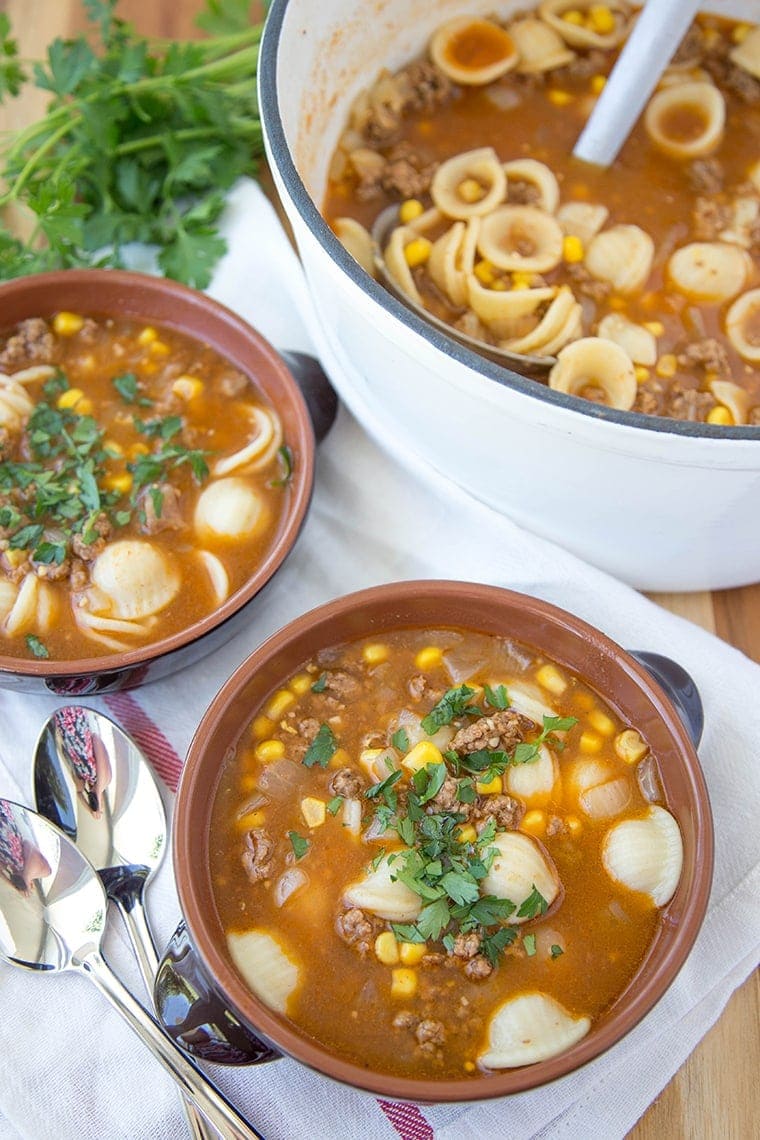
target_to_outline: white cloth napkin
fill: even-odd
[[[315,496],[308,521],[294,551],[265,594],[248,627],[222,649],[183,673],[125,695],[86,701],[115,717],[137,736],[163,772],[173,750],[182,757],[205,707],[226,677],[265,636],[310,607],[354,589],[393,579],[439,577],[487,581],[544,597],[592,622],[625,646],[663,652],[677,659],[695,678],[705,703],[706,727],[700,754],[710,788],[717,840],[715,881],[708,915],[693,952],[674,985],[647,1018],[616,1047],[576,1073],[540,1090],[476,1105],[410,1106],[386,1102],[338,1085],[290,1060],[239,1070],[213,1068],[213,1076],[268,1140],[344,1137],[444,1140],[546,1137],[579,1140],[595,1132],[605,1139],[623,1136],[674,1074],[760,958],[760,837],[755,819],[760,801],[760,768],[755,761],[760,731],[760,669],[742,654],[546,541],[535,538],[431,472],[398,446],[368,402],[352,397],[352,407],[387,449],[381,449],[345,409],[320,449]],[[186,1135],[174,1086],[113,1011],[81,976],[28,974],[0,964],[0,1138],[36,1140],[162,1140]],[[270,205],[256,185],[242,181],[232,193],[225,221],[230,251],[219,268],[210,292],[244,315],[280,348],[305,349],[322,341],[310,308],[300,267]],[[0,691],[0,795],[31,803],[31,755],[42,722],[61,701]],[[148,890],[148,907],[161,945],[180,918],[168,862]],[[138,995],[141,988],[120,927],[114,922],[106,953]],[[344,392],[350,387],[346,373],[333,379]]]

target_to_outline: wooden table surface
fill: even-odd
[[[721,1018],[633,1130],[629,1140],[658,1140],[683,1137],[693,1140],[742,1140],[758,1135],[760,1052],[760,974],[756,973],[730,1000]],[[658,603],[718,635],[755,660],[760,661],[760,584],[712,593],[652,595]],[[85,26],[81,0],[0,0],[0,11],[8,12],[24,58],[40,58],[53,36],[72,34]],[[203,6],[202,0],[120,0],[118,13],[135,24],[143,34],[182,38],[194,34],[193,19]],[[45,103],[39,92],[30,92],[0,111],[0,127],[20,127],[36,116]],[[609,1140],[600,1119],[598,1133],[601,1140]]]

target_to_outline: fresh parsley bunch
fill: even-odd
[[[159,266],[169,276],[201,289],[208,284],[214,265],[227,248],[215,225],[223,208],[225,192],[241,174],[254,174],[263,142],[256,95],[256,74],[262,25],[249,22],[250,0],[208,0],[197,22],[208,38],[193,42],[152,41],[142,37],[115,13],[118,0],[83,0],[94,35],[52,41],[45,61],[28,68],[20,60],[7,15],[0,13],[0,99],[16,96],[28,81],[52,94],[45,117],[12,135],[0,150],[0,171],[5,187],[0,206],[21,205],[32,215],[31,235],[25,241],[0,225],[0,280],[40,271],[85,265],[120,266],[122,245],[134,241],[159,245]]]

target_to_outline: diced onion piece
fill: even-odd
[[[281,907],[299,890],[305,887],[308,883],[308,876],[300,867],[290,867],[281,874],[274,886],[273,895],[275,905]]]
[[[513,1068],[542,1061],[561,1053],[583,1038],[589,1031],[591,1024],[589,1017],[573,1018],[556,999],[543,993],[534,992],[519,995],[503,1003],[495,1012],[488,1026],[488,1048],[478,1058],[479,1063],[486,1068],[495,1069]]]
[[[657,805],[651,805],[644,817],[617,822],[607,833],[602,843],[602,860],[605,868],[612,879],[631,889],[646,895],[660,908],[670,901],[678,885],[683,862],[683,844],[678,823],[668,811]]]
[[[231,933],[227,935],[227,945],[234,964],[246,983],[256,996],[275,1012],[286,1013],[288,999],[295,989],[299,980],[299,968],[273,936],[261,930],[253,930],[241,934]]]
[[[343,804],[342,811],[342,824],[351,834],[356,835],[360,834],[361,826],[362,805],[360,800],[354,799],[346,799]]]

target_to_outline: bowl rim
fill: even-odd
[[[145,295],[146,302],[140,315],[150,320],[151,299],[157,295],[173,298],[184,307],[181,318],[157,320],[160,324],[197,341],[202,340],[187,319],[193,309],[202,311],[212,318],[219,330],[227,329],[251,344],[292,404],[298,435],[291,441],[299,453],[288,505],[272,544],[252,575],[216,609],[187,627],[167,637],[124,651],[70,660],[16,657],[0,652],[0,688],[4,674],[50,682],[58,680],[77,680],[100,674],[115,675],[132,671],[157,659],[167,657],[219,628],[236,615],[270,580],[292,550],[305,520],[313,491],[315,467],[315,438],[306,402],[290,369],[271,343],[239,314],[207,294],[169,278],[121,269],[93,268],[56,270],[0,282],[0,307],[8,293],[34,293],[58,284],[67,303],[73,288],[84,288],[98,282],[102,289],[106,276],[108,289],[120,296]],[[109,316],[109,305],[105,304],[100,312]],[[222,349],[214,348],[221,357],[225,355]]]
[[[265,140],[268,144],[272,159],[291,200],[309,231],[324,251],[357,288],[409,330],[458,363],[496,384],[588,418],[638,430],[714,441],[737,440],[747,442],[760,441],[760,425],[726,426],[647,415],[639,412],[619,410],[552,389],[539,381],[533,380],[481,356],[423,319],[367,274],[344,248],[316,206],[297,169],[287,140],[279,106],[279,44],[289,0],[272,0],[261,39],[258,72],[259,104]],[[286,82],[292,86],[293,74],[288,72]]]
[[[698,756],[687,731],[665,692],[647,671],[618,644],[584,620],[540,598],[484,583],[439,579],[387,583],[344,595],[322,604],[291,621],[263,642],[230,676],[208,706],[191,741],[179,785],[175,806],[172,855],[179,902],[191,941],[210,979],[240,1020],[277,1049],[329,1077],[380,1096],[430,1103],[481,1100],[525,1091],[567,1075],[605,1052],[631,1031],[665,994],[689,955],[705,915],[712,883],[714,839],[710,801]],[[317,625],[327,636],[326,645],[368,635],[367,624],[329,640],[329,631],[335,621],[377,604],[392,608],[414,603],[421,595],[441,603],[480,599],[505,608],[530,609],[538,635],[533,648],[542,649],[538,632],[563,631],[594,646],[596,652],[622,666],[633,685],[643,692],[678,749],[693,820],[694,844],[692,856],[693,881],[674,935],[655,971],[647,975],[645,962],[616,1003],[625,1002],[623,1009],[609,1011],[595,1030],[570,1049],[546,1061],[486,1076],[436,1081],[376,1073],[335,1055],[273,1012],[248,989],[217,942],[212,926],[219,923],[215,914],[205,919],[202,898],[208,886],[190,873],[194,855],[206,851],[206,834],[199,845],[197,824],[191,824],[193,798],[197,796],[211,807],[223,756],[214,738],[224,716],[257,672],[266,668],[269,690],[286,679],[278,671],[277,656]],[[202,778],[210,764],[218,763],[213,794],[209,794],[209,781]],[[420,622],[398,620],[398,627],[420,626]],[[236,731],[241,731],[245,723],[238,721]],[[634,997],[626,997],[634,985]]]

